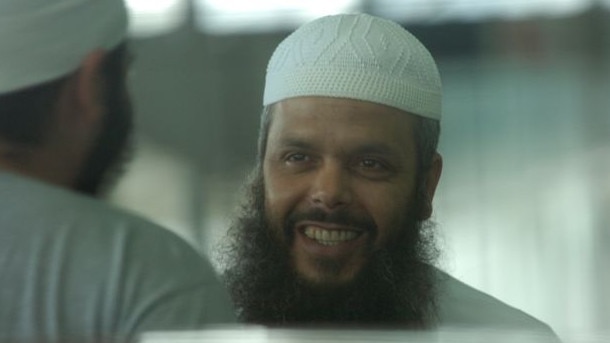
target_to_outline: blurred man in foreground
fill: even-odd
[[[9,342],[97,342],[132,341],[141,331],[189,328],[198,328],[208,323],[231,322],[235,319],[228,295],[218,282],[210,265],[177,236],[147,221],[122,212],[91,197],[104,191],[120,170],[130,140],[132,117],[126,86],[127,56],[125,44],[127,21],[126,10],[121,0],[1,0],[0,5],[0,340]]]
[[[437,151],[441,113],[441,81],[435,62],[427,50],[415,37],[393,22],[362,14],[324,17],[302,26],[277,47],[268,65],[260,130],[258,159],[252,178],[247,201],[230,232],[232,240],[229,250],[226,278],[240,315],[245,321],[273,325],[371,325],[422,329],[449,326],[490,327],[538,331],[553,335],[549,327],[532,317],[462,283],[434,267],[438,252],[431,222],[432,202],[442,169],[442,160]]]

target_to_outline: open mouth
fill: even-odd
[[[323,245],[328,246],[334,246],[343,243],[351,241],[357,239],[362,233],[354,230],[336,229],[329,230],[314,226],[307,226],[303,231],[304,235],[309,238]]]

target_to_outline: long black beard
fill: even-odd
[[[325,288],[316,287],[299,277],[291,267],[290,253],[285,244],[281,244],[268,227],[264,213],[264,184],[259,170],[250,185],[246,204],[229,231],[229,242],[224,248],[225,280],[242,320],[246,322],[274,326],[306,326],[310,325],[374,327],[393,327],[423,329],[434,326],[436,319],[435,285],[433,264],[438,255],[431,229],[409,215],[406,227],[383,249],[373,252],[367,265],[349,285]]]
[[[132,156],[133,110],[128,96],[123,73],[107,72],[107,78],[104,84],[104,101],[106,112],[100,133],[78,176],[75,189],[83,194],[100,197],[104,196],[111,188],[125,171],[125,166]]]
[[[107,114],[104,125],[96,142],[84,165],[78,177],[75,189],[84,194],[99,197],[103,197],[124,173],[127,164],[132,156],[132,133],[131,114],[129,110],[121,105],[114,105],[110,107],[110,113]]]

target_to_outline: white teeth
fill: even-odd
[[[331,233],[330,232],[326,230],[322,230],[322,240],[325,241],[329,241],[331,236]]]
[[[315,240],[321,244],[329,246],[336,245],[340,243],[355,239],[359,235],[357,232],[348,230],[325,230],[317,227],[307,226],[304,231],[305,235],[310,238]]]

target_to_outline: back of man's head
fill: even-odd
[[[84,57],[90,52],[96,49],[110,50],[124,40],[127,28],[127,14],[122,0],[1,0],[0,5],[0,94],[13,92],[50,81],[68,74],[78,68]]]
[[[125,86],[125,56],[124,42],[127,31],[127,12],[123,0],[1,0],[0,8],[0,169],[6,169],[91,194],[99,194],[120,166],[131,131],[131,112]]]

